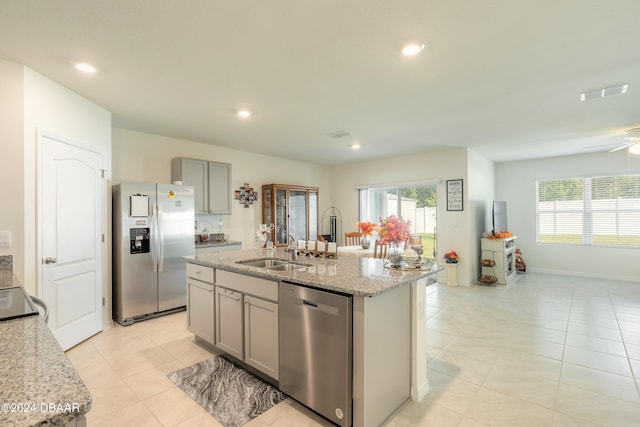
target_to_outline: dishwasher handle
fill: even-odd
[[[303,305],[305,305],[313,308],[316,309],[318,308],[318,304],[314,302],[304,299],[303,300]]]

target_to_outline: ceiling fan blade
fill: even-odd
[[[634,144],[634,142],[629,142],[631,143],[625,143],[617,147],[610,150],[609,151],[609,152],[613,152],[621,150],[630,146]]]

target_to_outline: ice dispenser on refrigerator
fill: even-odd
[[[135,254],[150,253],[150,240],[149,236],[150,230],[149,228],[131,228],[130,231],[130,253]]]

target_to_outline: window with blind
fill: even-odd
[[[640,248],[640,175],[611,176],[554,180],[541,180],[536,182],[536,231],[538,243],[548,243],[611,246]]]

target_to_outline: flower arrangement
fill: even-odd
[[[364,222],[357,222],[356,224],[363,235],[364,236],[371,236],[374,230],[375,231],[378,227],[379,226],[375,223],[367,221],[362,221]]]
[[[450,251],[452,252],[445,253],[443,258],[445,259],[445,262],[450,264],[453,263],[458,263],[458,262],[460,259],[459,255],[455,252],[457,251]]]
[[[394,214],[384,219],[381,218],[379,227],[378,228],[378,234],[381,239],[388,243],[394,243],[399,244],[407,240],[410,236],[410,221],[405,221],[401,218],[396,217]]]

